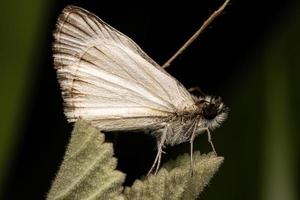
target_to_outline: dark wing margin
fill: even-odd
[[[79,50],[83,50],[86,44],[85,42],[91,38],[97,39],[102,37],[107,39],[112,38],[117,42],[121,43],[125,46],[131,47],[131,49],[141,56],[150,63],[164,73],[167,73],[152,59],[131,39],[102,20],[94,14],[86,10],[73,5],[69,5],[64,8],[57,21],[56,28],[54,35],[55,38],[62,38],[60,45],[53,43],[53,53],[62,53],[66,54],[66,60],[69,55],[78,55]],[[70,14],[75,14],[81,17],[88,27],[83,27],[81,26],[73,20],[71,20],[73,23],[68,22]],[[55,68],[61,67],[61,62],[55,59]],[[74,29],[77,29],[77,31],[69,29],[68,31],[64,28],[66,24]],[[74,24],[79,25],[75,27]],[[65,50],[62,52],[61,50]]]
[[[59,17],[54,34],[53,53],[54,51],[54,64],[57,71],[58,80],[60,84],[65,105],[65,114],[70,122],[75,121],[80,117],[88,120],[105,130],[115,128],[119,130],[133,128],[128,126],[140,126],[143,124],[154,124],[162,120],[158,118],[167,118],[178,112],[191,110],[195,109],[194,102],[191,96],[181,84],[144,53],[140,47],[129,38],[100,19],[95,15],[81,8],[74,6],[67,6]],[[132,122],[128,123],[131,119],[139,123]],[[116,126],[117,121],[120,125]]]

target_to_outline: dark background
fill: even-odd
[[[225,162],[202,194],[202,199],[229,199],[296,200],[299,196],[299,134],[298,113],[299,109],[300,19],[300,4],[296,1],[246,0],[242,1],[232,0],[226,9],[193,44],[188,50],[177,59],[167,71],[184,84],[187,88],[198,85],[205,93],[222,96],[225,102],[231,109],[229,118],[224,125],[213,133],[213,139],[218,153],[225,157]],[[151,57],[160,64],[164,63],[197,29],[207,17],[224,2],[219,0],[187,1],[145,1],[120,3],[113,1],[44,1],[30,0],[25,2],[11,1],[1,2],[1,35],[0,110],[1,114],[0,119],[0,195],[5,199],[44,199],[61,162],[73,125],[67,123],[63,114],[62,100],[54,69],[51,48],[52,34],[58,15],[65,6],[71,4],[82,7],[96,14],[102,19],[134,40]],[[151,137],[138,133],[122,133],[116,138],[108,134],[108,139],[116,141],[116,155],[119,159],[119,169],[128,174],[126,184],[131,185],[133,180],[146,173],[151,165],[155,155],[155,143]],[[210,151],[206,136],[201,136],[197,139],[195,148],[205,152]],[[188,146],[184,145],[167,150],[168,154],[163,160],[176,155],[180,152],[188,152]]]

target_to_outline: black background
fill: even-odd
[[[35,62],[38,75],[31,93],[27,116],[20,134],[21,138],[14,152],[14,157],[9,170],[9,178],[6,183],[4,199],[43,199],[49,189],[63,156],[72,128],[72,124],[68,124],[63,114],[62,100],[54,69],[51,49],[52,35],[58,15],[65,6],[71,4],[82,7],[96,14],[102,19],[131,38],[144,49],[147,54],[161,65],[197,30],[202,23],[224,1],[216,0],[194,1],[140,1],[136,3],[131,2],[99,1],[86,0],[84,1],[57,1],[49,10],[50,14],[47,29],[43,30],[43,36],[37,48],[40,56]],[[260,0],[244,1],[232,0],[226,9],[192,45],[187,51],[174,61],[168,71],[188,88],[194,86],[199,85],[205,93],[222,96],[225,102],[232,110],[230,114],[234,116],[234,107],[232,103],[231,88],[241,82],[243,78],[257,69],[251,63],[259,57],[257,50],[262,42],[267,38],[270,31],[286,13],[293,1],[282,1]],[[146,173],[152,163],[155,153],[155,141],[149,136],[138,133],[122,133],[117,136],[116,155],[119,159],[119,168],[128,174],[126,184],[131,185],[133,180]],[[210,187],[206,189],[203,195],[204,199],[213,199],[215,191],[223,186],[224,199],[240,199],[246,191],[249,195],[243,199],[257,199],[259,193],[258,166],[254,164],[252,177],[247,184],[248,189],[236,187],[241,183],[231,184],[231,180],[220,174],[226,172],[226,166],[220,170],[219,175],[212,180]],[[214,137],[217,150],[221,155],[225,154],[226,162],[231,162],[230,157],[231,152],[226,150],[226,145],[240,147],[237,143],[228,144],[220,139],[227,137],[234,140],[233,135],[219,136]],[[204,147],[197,147],[205,152],[209,151],[205,136],[197,140]],[[182,145],[174,151],[188,151],[187,145]],[[252,157],[260,150],[254,149]],[[224,126],[230,124],[230,117]],[[114,140],[112,136],[108,134],[108,139]],[[171,148],[167,152],[173,152]]]

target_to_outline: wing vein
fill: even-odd
[[[110,84],[116,87],[118,87],[129,92],[130,94],[135,96],[135,98],[143,99],[143,100],[155,105],[165,108],[167,110],[171,110],[167,107],[166,107],[163,105],[151,100],[144,97],[144,95],[142,95],[133,90],[129,88],[127,88],[114,82],[109,81],[98,76],[95,76],[95,75],[91,73],[85,72],[80,71],[80,73],[88,75],[100,80],[101,80],[106,83]],[[109,90],[103,87],[101,87],[92,83],[82,80],[83,79],[79,80],[74,78],[73,81],[71,89],[74,88],[74,81],[77,81],[86,82],[84,83],[89,84],[103,90],[103,89],[116,94],[119,95],[118,93],[111,90]],[[73,93],[72,89],[71,92],[72,93]],[[121,94],[120,96],[122,97]],[[116,88],[115,90],[117,90]],[[78,71],[78,68],[77,69]]]

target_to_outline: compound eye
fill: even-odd
[[[218,113],[218,109],[216,105],[212,103],[207,103],[209,104],[205,104],[203,108],[203,117],[208,120],[212,120],[213,119],[217,116]]]

